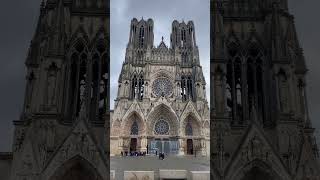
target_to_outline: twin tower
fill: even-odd
[[[181,65],[188,66],[200,65],[198,48],[196,44],[195,31],[194,25],[192,21],[190,21],[186,24],[185,22],[178,23],[180,22],[173,20],[170,41],[170,48],[162,41],[158,47],[154,47],[154,24],[152,19],[144,20],[143,18],[139,21],[134,17],[131,22],[130,32],[129,37],[129,42],[127,48],[125,63],[144,64],[149,61],[158,62],[160,61],[161,63],[165,61],[176,64],[177,63]]]
[[[130,34],[129,39],[129,43],[128,47],[139,48],[151,48],[153,47],[154,39],[154,33],[153,31],[154,27],[154,23],[152,19],[148,19],[147,21],[143,20],[143,19],[139,21],[135,18],[133,18],[131,22]],[[186,24],[185,22],[180,23],[176,20],[174,20],[172,24],[172,30],[170,39],[171,47],[172,48],[191,48],[196,47],[196,43],[194,25],[192,21],[190,21]]]

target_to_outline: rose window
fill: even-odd
[[[160,78],[156,79],[153,83],[152,88],[154,94],[159,97],[160,96],[167,96],[171,94],[173,90],[173,86],[170,80],[166,78]]]
[[[160,119],[155,125],[155,134],[160,135],[165,135],[169,134],[169,126],[168,122],[162,119]]]

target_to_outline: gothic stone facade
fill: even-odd
[[[183,155],[196,153],[200,155],[209,155],[209,127],[209,109],[207,101],[205,88],[206,84],[200,64],[198,48],[196,44],[195,31],[194,25],[192,21],[179,23],[177,20],[173,21],[169,48],[163,41],[156,47],[154,47],[154,24],[152,19],[138,21],[135,17],[131,22],[130,29],[129,42],[127,46],[125,58],[118,81],[119,85],[117,97],[115,101],[115,106],[111,120],[111,133],[110,142],[111,154],[118,155],[122,152],[139,151],[148,151],[148,153],[164,152],[166,153]]]
[[[306,96],[306,75],[307,71],[303,53],[298,41],[293,17],[288,11],[288,0],[243,1],[239,0],[211,0],[211,15],[212,19],[211,28],[212,45],[211,50],[211,77],[212,85],[211,89],[213,94],[211,116],[212,121],[211,136],[211,155],[212,179],[240,180],[244,179],[279,180],[285,180],[320,179],[319,156],[311,122],[309,118]]]
[[[26,62],[27,69],[25,99],[24,108],[20,120],[14,121],[15,129],[14,133],[13,150],[10,162],[6,172],[1,172],[0,179],[23,180],[38,180],[105,179],[109,179],[109,169],[107,161],[109,154],[105,151],[109,150],[106,138],[108,138],[108,127],[105,127],[105,119],[109,119],[107,110],[108,104],[108,92],[109,81],[108,77],[109,51],[109,17],[108,2],[104,0],[48,0],[42,1],[40,15],[34,36],[32,40]],[[10,153],[5,156],[10,158]]]

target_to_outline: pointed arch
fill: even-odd
[[[144,116],[141,108],[139,104],[140,103],[134,102],[130,105],[130,106],[128,110],[126,112],[122,117],[123,120],[125,120],[129,118],[132,114],[136,113],[139,117],[140,118],[144,121],[145,121],[145,118],[143,118]]]
[[[192,117],[199,125],[200,128],[201,126],[201,117],[198,113],[196,109],[193,104],[193,102],[189,101],[189,102],[185,107],[185,108],[180,117],[180,123],[181,127],[184,127],[183,124],[189,116],[193,116]]]
[[[76,42],[80,39],[82,39],[84,42],[84,44],[90,44],[90,39],[87,32],[86,31],[84,27],[80,25],[74,32],[72,36],[71,37],[69,42],[70,42],[68,47],[70,48],[69,50],[71,49]]]
[[[88,58],[88,52],[87,41],[82,37],[78,37],[73,40],[71,48],[69,50],[67,68],[68,70],[66,75],[67,79],[66,83],[65,94],[65,113],[68,118],[67,122],[69,123],[73,121],[74,119],[79,113],[81,105],[81,102],[83,102],[83,91],[81,91],[85,86],[86,82],[86,78]]]
[[[100,37],[99,35],[99,31],[96,38],[93,42],[92,49],[93,56],[92,61],[93,59],[92,66],[97,65],[97,68],[93,67],[91,79],[92,83],[90,83],[92,87],[90,88],[94,91],[90,94],[92,95],[91,99],[91,103],[93,104],[91,112],[91,117],[93,121],[97,121],[102,122],[104,121],[104,116],[109,103],[108,98],[107,99],[109,92],[109,59],[107,59],[107,46],[106,41],[100,33]]]
[[[147,134],[146,133],[146,127],[147,127],[145,122],[142,117],[138,112],[134,111],[130,112],[123,120],[121,124],[121,134],[124,136],[128,136],[135,135],[133,136],[139,135],[139,136]],[[132,130],[131,132],[133,126],[137,126],[134,128],[138,128],[137,131],[137,133],[133,133],[132,135]]]
[[[97,170],[97,168],[84,158],[78,155],[63,163],[58,169],[56,169],[54,173],[49,179],[50,180],[69,180],[76,179],[81,180],[92,179],[99,180],[103,180],[102,176],[101,176]]]
[[[183,119],[181,119],[180,128],[181,126],[181,136],[201,136],[202,134],[201,130],[202,126],[201,120],[193,113],[192,112],[188,112],[188,115]],[[190,128],[192,129],[192,133],[188,132],[189,130],[190,132]]]
[[[266,163],[261,160],[254,160],[244,166],[234,173],[232,174],[234,174],[231,179],[232,180],[252,180],[256,179],[263,180],[270,180],[268,179],[277,180],[283,180],[277,172],[270,165]]]
[[[150,135],[154,135],[154,131],[156,123],[161,120],[165,120],[169,125],[169,130],[170,128],[169,134],[170,136],[174,136],[178,135],[179,125],[180,127],[178,118],[175,113],[173,109],[169,106],[163,103],[160,104],[152,108],[147,118],[148,125],[148,129],[147,134]]]

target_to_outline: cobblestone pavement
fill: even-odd
[[[139,157],[120,157],[116,156],[110,158],[111,164],[111,170],[115,170],[116,180],[123,180],[124,171],[154,171],[155,175],[155,179],[159,179],[159,169],[171,169],[193,171],[210,171],[210,167],[209,158],[207,157],[182,156],[168,156],[163,160],[159,160],[158,157],[153,156]]]

